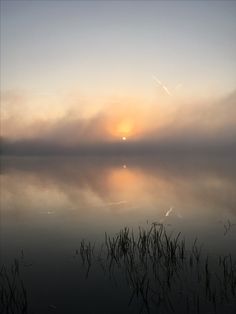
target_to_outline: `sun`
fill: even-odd
[[[122,138],[123,141],[126,141],[127,139],[124,135]]]

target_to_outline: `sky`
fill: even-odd
[[[166,142],[178,142],[185,141],[193,143],[207,140],[211,142],[232,140],[236,135],[236,10],[236,1],[47,1],[12,1],[1,1],[1,138],[6,142],[16,143],[24,149],[26,141],[28,149],[37,147],[43,151],[46,144],[59,146],[98,145],[106,143],[121,143],[123,138],[130,143],[157,141]]]

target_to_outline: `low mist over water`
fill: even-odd
[[[87,214],[96,223],[105,218],[109,225],[113,225],[119,222],[121,226],[130,223],[134,224],[151,218],[157,220],[173,219],[178,222],[185,221],[195,221],[195,217],[206,225],[228,217],[234,218],[235,213],[235,190],[236,172],[234,155],[221,156],[189,155],[176,154],[171,156],[163,155],[152,157],[145,156],[133,157],[78,157],[74,156],[66,157],[61,156],[45,157],[2,157],[1,181],[2,185],[2,213],[9,219],[34,219],[39,215],[40,219],[49,219],[43,214],[54,215],[56,219],[66,216],[74,223],[74,219],[87,221]],[[166,217],[166,212],[172,207],[170,214]]]

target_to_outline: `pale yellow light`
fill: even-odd
[[[118,133],[128,134],[132,132],[133,128],[134,128],[133,121],[132,121],[129,119],[124,119],[120,121],[117,125],[116,129]]]
[[[123,139],[121,140],[126,141],[126,137],[125,136],[121,138]]]

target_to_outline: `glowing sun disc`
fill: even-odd
[[[121,140],[126,141],[126,137],[125,136],[121,138],[123,139]]]

